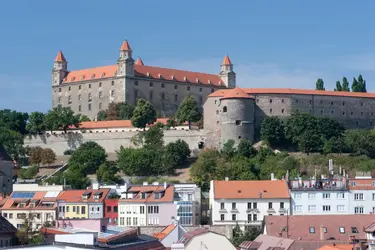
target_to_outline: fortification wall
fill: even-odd
[[[107,153],[115,153],[121,146],[126,147],[135,147],[131,142],[131,138],[139,132],[131,131],[127,132],[114,132],[92,133],[74,133],[50,135],[45,134],[26,137],[24,141],[25,146],[31,146],[29,147],[39,146],[43,148],[52,148],[57,155],[63,155],[63,152],[68,149],[76,149],[83,143],[89,141],[94,141],[103,147]],[[202,130],[164,130],[164,143],[166,144],[181,139],[187,142],[191,150],[197,150],[199,142],[206,140]]]

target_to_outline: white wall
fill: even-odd
[[[363,214],[369,214],[375,212],[375,200],[373,200],[373,194],[375,194],[375,190],[351,190],[350,196],[349,198],[350,210],[350,214],[355,214],[355,207],[363,207]],[[363,194],[363,200],[355,200],[355,194]]]
[[[47,185],[29,184],[13,184],[13,191],[35,191],[33,192],[44,191],[46,192],[51,191],[62,191],[64,190],[63,185]]]
[[[194,236],[185,246],[185,250],[195,250],[199,249],[214,250],[222,249],[229,250],[236,250],[236,248],[232,244],[225,236],[210,232],[206,233],[204,233],[200,235]]]

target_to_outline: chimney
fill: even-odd
[[[148,182],[143,182],[143,186],[147,186],[148,184]]]
[[[225,177],[225,181],[229,181],[229,177]]]
[[[320,239],[321,241],[325,240],[325,237],[324,228],[322,224],[320,227]]]
[[[99,188],[99,184],[100,183],[96,182],[92,184],[92,189],[94,190],[98,190]]]
[[[271,180],[275,180],[275,178],[274,173],[271,173]]]
[[[164,182],[164,189],[166,190],[168,186],[166,182]]]

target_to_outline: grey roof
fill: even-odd
[[[6,151],[4,147],[1,144],[0,147],[0,161],[9,161],[13,162],[12,158],[9,155]]]
[[[8,220],[1,216],[0,217],[0,235],[3,234],[16,233],[17,231],[17,230]]]

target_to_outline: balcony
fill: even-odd
[[[287,209],[283,208],[279,208],[278,212],[284,214],[288,212]]]
[[[292,191],[343,191],[348,190],[348,187],[346,183],[346,180],[340,179],[321,179],[319,180],[293,180],[289,182],[289,186]]]
[[[259,209],[255,208],[249,208],[251,209],[247,209],[246,212],[247,213],[260,213]]]
[[[267,213],[276,213],[276,212],[274,208],[268,208]]]

